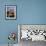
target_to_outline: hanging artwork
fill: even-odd
[[[8,46],[10,46],[11,43],[12,45],[15,44],[16,38],[16,33],[12,32],[8,35],[8,41],[9,39]],[[11,41],[11,42],[10,43],[10,41]]]
[[[16,5],[5,5],[5,18],[8,19],[12,19],[10,20],[14,19],[12,20],[16,19]]]

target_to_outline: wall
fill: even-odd
[[[13,31],[12,32],[14,31],[15,32],[17,33],[18,32],[17,25],[20,24],[46,24],[46,0],[0,0],[0,44],[7,44],[8,42],[7,35],[8,37],[9,32]],[[17,5],[17,19],[15,20],[5,20],[5,7],[6,3],[8,6],[9,4],[12,5]],[[16,40],[16,42],[17,42],[17,41]]]

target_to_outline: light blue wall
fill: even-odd
[[[18,32],[17,27],[18,24],[46,24],[46,0],[0,0],[0,43],[8,43],[8,41],[7,37],[10,31],[11,33],[11,31],[14,32]],[[5,5],[17,5],[17,19],[15,20],[5,20]],[[17,43],[17,40],[16,41]]]

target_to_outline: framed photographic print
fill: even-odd
[[[10,20],[8,19],[12,20],[16,19],[16,5],[5,5],[5,15],[6,21],[7,19]]]

